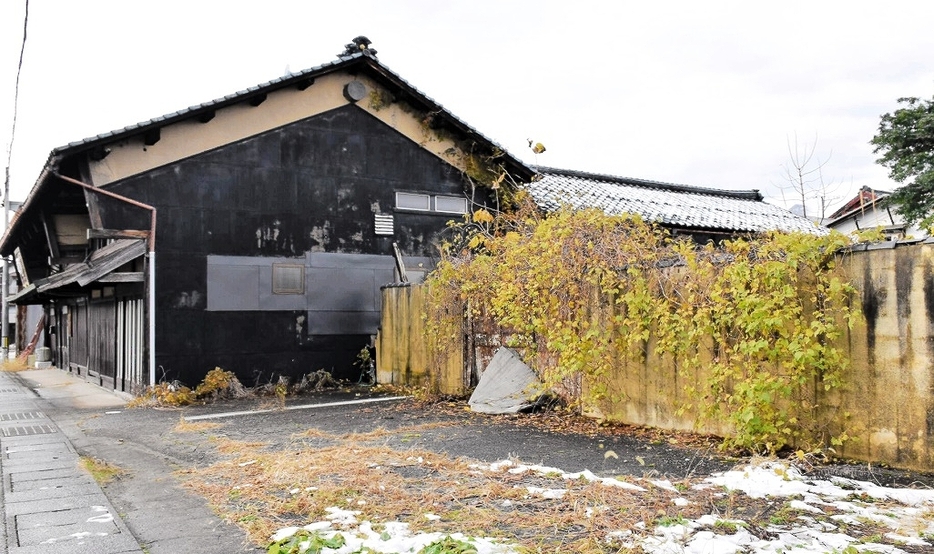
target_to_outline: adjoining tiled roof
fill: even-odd
[[[705,188],[542,167],[537,167],[540,178],[529,184],[527,188],[535,202],[545,210],[554,210],[564,205],[576,208],[598,208],[611,215],[630,213],[638,214],[647,221],[673,228],[734,232],[795,231],[822,233],[826,231],[805,218],[764,202],[759,191],[733,191]]]

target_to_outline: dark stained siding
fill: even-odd
[[[462,196],[466,193],[460,172],[354,105],[347,106],[109,185],[108,189],[152,205],[158,208],[157,259],[157,362],[168,378],[194,384],[215,365],[234,371],[247,385],[265,381],[280,373],[295,376],[322,368],[355,379],[358,373],[352,366],[355,354],[370,341],[368,335],[311,336],[307,311],[206,312],[206,255],[302,258],[309,252],[391,255],[392,240],[397,241],[406,256],[436,256],[436,235],[457,215],[416,213],[394,210],[395,190]],[[146,214],[113,202],[101,203],[106,228],[147,228]],[[395,215],[395,237],[374,234],[374,212]]]
[[[115,315],[116,305],[113,298],[104,300],[91,300],[88,306],[88,322],[89,370],[97,372],[101,384],[109,388],[114,388],[116,362],[115,358],[116,344],[114,340],[116,323]]]

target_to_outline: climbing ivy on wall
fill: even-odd
[[[630,361],[644,361],[650,352],[674,361],[685,377],[685,403],[679,407],[702,420],[726,421],[733,430],[727,445],[772,452],[790,444],[806,447],[828,446],[848,439],[844,432],[828,435],[829,408],[822,404],[829,392],[843,385],[849,361],[838,341],[858,315],[850,300],[855,289],[836,271],[836,252],[850,241],[838,232],[823,236],[775,233],[700,247],[688,239],[677,239],[634,216],[608,216],[599,211],[562,209],[543,217],[528,199],[518,199],[519,209],[495,217],[486,211],[475,212],[470,221],[457,227],[462,239],[448,244],[440,264],[427,280],[428,298],[427,328],[432,351],[442,356],[469,319],[474,328],[501,335],[505,343],[517,349],[547,384],[578,408],[610,394],[605,384]]]

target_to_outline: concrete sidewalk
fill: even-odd
[[[67,435],[45,412],[59,402],[86,408],[123,408],[127,398],[82,381],[56,369],[28,371],[23,374],[0,372],[0,472],[4,481],[0,493],[4,519],[0,529],[0,552],[8,554],[84,554],[143,553],[142,549],[97,483],[79,464],[79,456]]]

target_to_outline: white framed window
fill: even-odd
[[[434,207],[435,211],[449,213],[463,214],[467,213],[467,199],[463,197],[443,196],[434,196]]]
[[[293,264],[275,263],[272,266],[272,290],[273,294],[304,294],[305,290],[304,265]]]
[[[427,194],[421,194],[401,192],[396,192],[396,208],[426,211],[431,211],[431,197]]]
[[[439,195],[433,195],[421,193],[403,192],[396,192],[396,208],[401,209],[423,211],[432,211],[441,213],[464,214],[468,213],[468,205],[466,197]]]

